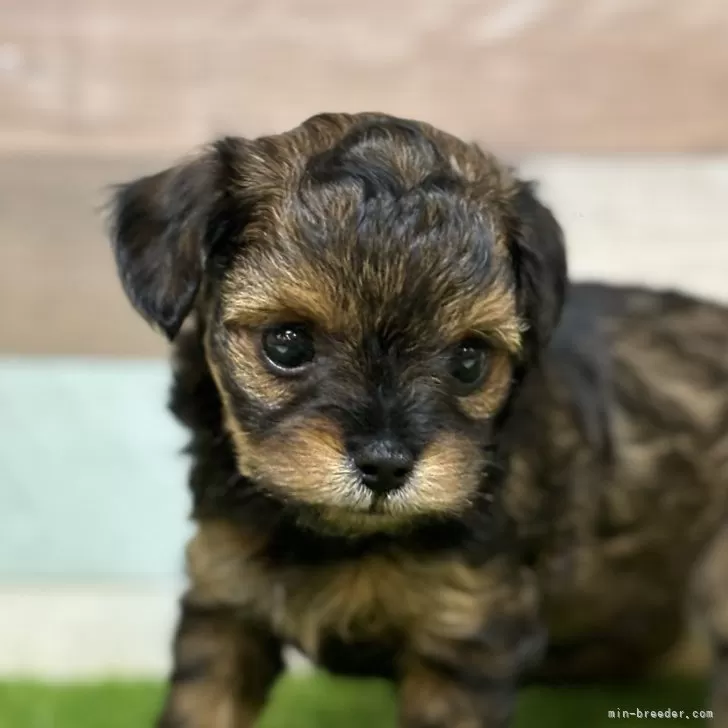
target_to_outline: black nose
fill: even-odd
[[[361,473],[363,482],[369,489],[378,494],[385,494],[403,486],[413,467],[413,457],[405,448],[389,441],[378,440],[368,443],[357,449],[354,455],[354,461]]]

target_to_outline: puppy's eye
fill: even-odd
[[[451,355],[450,364],[450,373],[457,385],[460,394],[465,394],[477,388],[483,381],[488,373],[489,365],[489,348],[487,342],[475,337],[469,337],[458,344]]]
[[[312,362],[315,356],[315,347],[311,333],[304,324],[283,324],[265,330],[263,334],[262,345],[263,352],[269,363],[277,370],[287,373],[297,373],[303,369]]]

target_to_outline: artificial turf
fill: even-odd
[[[151,726],[162,697],[163,687],[156,683],[114,682],[93,684],[57,685],[33,682],[0,682],[0,728],[146,728]],[[667,719],[669,725],[709,726],[710,722],[691,717],[693,712],[705,706],[705,687],[700,681],[662,680],[629,687],[532,688],[523,692],[519,701],[515,728],[613,728],[644,728],[645,718],[609,718],[609,711],[684,710],[688,719]],[[393,692],[387,684],[375,681],[349,681],[318,674],[287,676],[276,686],[270,705],[260,722],[260,728],[395,728],[395,708]]]

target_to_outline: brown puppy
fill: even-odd
[[[316,116],[288,133],[250,141],[229,137],[174,168],[120,187],[112,211],[114,251],[125,290],[139,312],[176,342],[173,412],[192,431],[192,486],[197,533],[188,548],[189,590],[183,600],[170,690],[160,727],[245,728],[252,726],[282,665],[281,647],[291,643],[334,672],[388,675],[399,685],[401,728],[492,728],[508,725],[517,685],[525,679],[585,679],[639,674],[668,652],[681,635],[694,585],[716,649],[714,707],[719,726],[728,726],[728,310],[676,294],[592,285],[567,286],[562,231],[530,189],[490,155],[424,124],[373,114]]]

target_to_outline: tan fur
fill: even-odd
[[[244,387],[258,400],[269,406],[280,406],[290,399],[292,394],[292,387],[290,381],[275,376],[264,366],[261,360],[260,346],[258,341],[259,333],[244,329],[237,329],[235,335],[231,337],[231,343],[226,352],[229,364],[226,368],[232,375],[238,386]],[[220,367],[214,357],[208,356],[209,365],[221,391],[226,393],[226,388],[222,383]]]
[[[419,510],[423,512],[452,512],[456,513],[469,503],[478,485],[478,480],[474,471],[478,463],[484,464],[483,456],[468,440],[453,433],[446,433],[435,439],[425,450],[417,464],[411,478],[411,484],[387,497],[387,506],[394,514],[400,511],[404,514]]]
[[[359,324],[353,311],[348,310],[340,292],[336,290],[335,282],[329,280],[322,272],[301,260],[294,270],[289,271],[277,261],[267,245],[257,255],[253,246],[245,262],[236,267],[229,275],[226,287],[224,320],[232,327],[258,327],[275,323],[287,323],[293,321],[311,321],[324,332],[350,331]],[[256,240],[255,229],[247,231],[249,239]],[[271,235],[267,229],[260,236]]]
[[[454,342],[473,334],[480,334],[492,340],[495,344],[514,356],[520,352],[522,344],[522,335],[525,329],[524,324],[517,315],[515,293],[507,288],[505,280],[499,279],[494,282],[487,295],[476,297],[464,297],[444,306],[437,323],[444,336]]]
[[[256,476],[271,484],[286,483],[286,493],[313,505],[345,507],[355,510],[367,508],[370,502],[370,495],[360,483],[355,467],[348,457],[338,428],[332,421],[322,418],[298,418],[290,421],[289,426],[254,447],[247,446]]]

